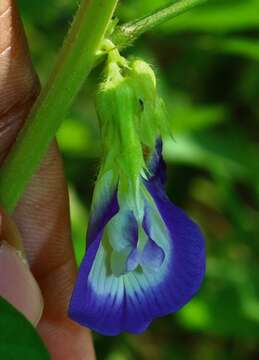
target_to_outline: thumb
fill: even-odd
[[[43,308],[43,301],[39,287],[32,274],[27,263],[22,246],[21,240],[17,228],[11,219],[0,209],[0,289],[0,296],[2,296],[24,314],[27,319],[34,325],[36,326],[40,319]]]

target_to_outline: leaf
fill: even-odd
[[[167,108],[170,119],[172,131],[173,134],[187,133],[199,130],[203,130],[212,127],[214,125],[224,121],[226,117],[226,111],[223,106],[219,105],[197,105],[191,101],[191,100],[186,94],[175,91],[170,94],[168,89],[167,93],[171,96],[167,96],[166,100]]]
[[[200,47],[205,49],[214,51],[222,53],[237,55],[258,61],[259,61],[259,40],[238,37],[224,38],[217,38],[207,37],[202,39],[199,43]]]
[[[184,326],[192,330],[208,332],[217,335],[257,338],[259,337],[259,312],[257,266],[256,262],[240,262],[227,259],[209,258],[207,264],[207,280],[204,284],[198,296],[178,313],[179,322]]]
[[[49,360],[51,359],[41,339],[34,328],[27,319],[10,304],[0,296],[0,359],[9,360],[23,359],[30,360]]]
[[[197,166],[215,173],[220,173],[226,177],[247,178],[256,185],[259,181],[258,168],[258,148],[257,144],[247,142],[246,138],[241,136],[236,130],[235,138],[225,131],[225,136],[220,135],[209,132],[190,135],[177,135],[175,138],[176,142],[174,142],[170,139],[164,143],[165,147],[165,158],[169,161],[178,162]]]

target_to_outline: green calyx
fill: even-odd
[[[151,149],[154,149],[156,141],[159,136],[164,136],[170,133],[167,114],[164,102],[157,92],[156,79],[155,74],[149,64],[141,60],[134,60],[131,65],[131,82],[136,94],[136,98],[140,104],[140,109],[138,125],[139,136],[142,144]]]
[[[103,150],[104,160],[102,164],[101,173],[111,170],[118,174],[119,180],[120,192],[125,193],[137,193],[139,188],[140,175],[145,177],[149,158],[154,150],[157,138],[164,135],[167,124],[167,119],[164,104],[161,98],[157,95],[156,80],[155,75],[151,67],[145,62],[141,60],[135,60],[129,61],[122,57],[110,41],[106,43],[108,56],[104,80],[101,84],[96,99],[96,105],[100,123],[103,146]]]

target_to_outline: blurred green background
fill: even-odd
[[[173,201],[184,208],[203,228],[207,241],[207,274],[201,290],[193,300],[178,313],[155,321],[147,332],[138,336],[126,334],[113,338],[95,335],[97,358],[107,360],[164,360],[259,359],[259,213],[258,209],[259,177],[259,0],[212,0],[207,4],[182,16],[143,36],[125,53],[141,56],[154,66],[158,75],[160,90],[166,101],[175,141],[168,139],[165,144],[165,155],[168,165],[168,192]],[[73,237],[78,262],[82,257],[85,245],[85,232],[92,191],[99,165],[100,141],[98,125],[94,108],[94,93],[98,82],[101,78],[101,66],[92,73],[69,114],[58,132],[58,139],[64,158],[66,174],[70,185]],[[35,66],[44,85],[52,67],[73,14],[77,7],[77,0],[20,0],[19,2]],[[121,2],[116,13],[122,22],[133,19],[169,2],[164,0],[125,0]]]

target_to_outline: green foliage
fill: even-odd
[[[258,358],[259,320],[259,274],[257,268],[259,252],[259,160],[259,101],[259,54],[259,0],[211,0],[206,4],[181,16],[142,37],[127,51],[127,55],[140,56],[153,65],[158,75],[158,85],[167,105],[174,140],[168,138],[165,143],[165,155],[168,165],[168,192],[175,203],[183,207],[201,224],[207,239],[208,267],[205,284],[195,299],[178,313],[156,321],[146,333],[138,336],[124,335],[114,338],[94,337],[98,358],[106,360],[172,360],[212,360],[216,359],[241,360]],[[88,81],[58,133],[58,138],[64,158],[67,176],[71,186],[71,193],[73,236],[78,261],[83,257],[85,230],[92,192],[99,166],[100,140],[97,117],[94,111],[94,96],[101,69],[97,68]],[[20,0],[35,65],[44,84],[76,5],[75,0],[44,1],[34,0],[29,6],[27,0]],[[122,21],[131,20],[168,3],[168,0],[125,0],[120,3],[117,14]]]
[[[251,29],[258,26],[258,22],[259,0],[209,0],[209,3],[205,3],[204,5],[173,20],[162,26],[163,30],[168,33],[190,30],[201,31],[210,31],[214,33],[223,33],[231,31],[237,31],[245,29]],[[144,0],[137,3],[133,0],[129,0],[124,2],[120,10],[122,19],[130,20],[153,10],[158,7],[167,5],[171,1],[165,0],[152,0],[154,1]]]
[[[50,360],[50,357],[41,339],[33,327],[23,315],[19,312],[10,304],[0,297],[0,358],[7,360],[21,359],[32,360]]]

